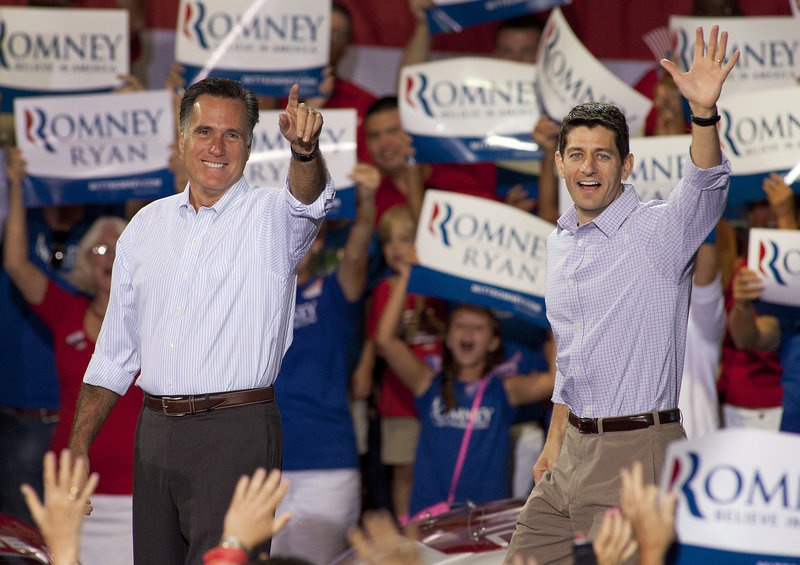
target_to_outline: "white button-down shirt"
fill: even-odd
[[[283,356],[292,339],[297,265],[310,247],[335,193],[330,177],[320,198],[308,206],[293,198],[287,185],[281,189],[252,187],[242,178],[210,208],[202,207],[197,213],[189,202],[189,190],[151,203],[135,216],[117,242],[109,306],[84,382],[123,394],[141,368],[137,383],[147,394],[171,396],[219,392],[269,386],[275,380]]]

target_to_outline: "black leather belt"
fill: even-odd
[[[584,434],[598,434],[600,427],[597,422],[602,419],[602,428],[603,432],[629,431],[647,428],[655,424],[657,417],[660,424],[667,424],[681,421],[680,409],[674,409],[627,416],[599,418],[580,418],[570,411],[568,416],[568,420],[570,424],[578,429],[579,433]]]
[[[274,401],[275,396],[274,387],[270,387],[220,393],[176,397],[164,396],[156,396],[145,394],[145,404],[148,408],[169,416],[176,416],[191,415],[212,410]]]

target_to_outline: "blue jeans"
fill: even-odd
[[[31,485],[38,493],[41,499],[43,491],[43,457],[49,447],[56,425],[56,418],[17,414],[6,408],[0,407],[0,512],[34,525],[33,521],[19,489],[22,482]]]

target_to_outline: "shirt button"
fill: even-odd
[[[578,243],[577,241],[578,246],[582,246],[583,244],[583,240],[578,240]]]
[[[580,329],[581,328],[581,324],[579,323],[577,323],[576,326],[577,329]]]
[[[193,238],[192,241],[193,243],[197,243],[198,239],[197,238]]]
[[[575,370],[576,373],[580,373],[581,371],[580,367],[576,367]]]
[[[183,274],[183,278],[186,279],[188,276],[188,272],[184,272]]]
[[[574,280],[569,280],[568,282],[569,286],[574,286]]]
[[[175,311],[178,315],[181,311],[180,308],[176,308]]]
[[[169,349],[172,350],[174,349],[174,344],[169,344]]]
[[[170,387],[172,387],[172,381],[168,381],[167,384]]]

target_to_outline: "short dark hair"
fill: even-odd
[[[215,77],[209,77],[189,86],[186,90],[181,100],[179,121],[180,127],[185,134],[194,105],[198,98],[203,95],[240,100],[245,108],[248,144],[252,140],[253,130],[259,119],[259,105],[258,100],[252,91],[243,87],[241,83],[231,79]]]
[[[398,98],[395,96],[386,96],[377,100],[370,105],[365,115],[365,119],[374,114],[390,110],[397,110],[399,106],[398,103]]]
[[[612,131],[615,137],[615,143],[621,159],[625,159],[629,152],[629,129],[624,115],[619,108],[612,104],[604,102],[588,102],[574,107],[564,118],[561,124],[558,149],[563,156],[567,141],[567,136],[573,129],[583,126],[591,129],[597,126],[601,126]]]
[[[537,17],[531,14],[528,14],[501,21],[496,29],[494,37],[494,42],[496,43],[498,37],[502,31],[509,30],[533,30],[537,31],[541,34],[544,29],[544,23]]]

